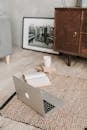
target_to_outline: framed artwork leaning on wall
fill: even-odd
[[[23,36],[22,34],[23,38],[23,48],[25,49],[29,49],[39,51],[50,53],[58,54],[59,53],[53,50],[54,43],[53,45],[54,41],[54,18],[50,18],[36,17],[23,17],[23,30],[22,32]]]

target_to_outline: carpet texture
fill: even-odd
[[[15,88],[12,86],[8,87],[10,86],[5,86],[7,87],[3,87],[1,91],[0,89],[0,109],[2,109],[4,105],[10,98],[15,92]]]
[[[63,100],[64,104],[59,108],[55,109],[56,110],[49,114],[48,114],[44,117],[41,116],[28,106],[27,106],[19,100],[18,100],[16,96],[11,100],[1,112],[1,114],[5,117],[7,117],[17,121],[24,122],[34,126],[42,129],[43,130],[83,130],[83,128],[87,127],[87,80],[79,78],[75,78],[67,76],[58,75],[50,78],[52,83],[52,86],[47,87],[47,86],[42,88],[42,89]]]

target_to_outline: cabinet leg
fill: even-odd
[[[71,66],[71,56],[69,54],[68,56],[67,59],[68,57],[67,65],[70,66]]]
[[[5,57],[5,61],[7,65],[8,64],[10,63],[10,55],[9,55]]]
[[[61,56],[62,54],[63,53],[59,52],[58,56]]]

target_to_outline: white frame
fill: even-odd
[[[50,46],[52,46],[52,48],[48,48],[48,45],[46,44],[45,43],[43,44],[47,46],[47,49],[46,47],[42,47],[34,45],[28,45],[30,44],[29,39],[30,41],[29,37],[30,33],[29,35],[29,28],[31,24],[35,27],[36,27],[36,26],[40,28],[42,26],[48,26],[52,28],[54,28],[54,19],[53,18],[49,18],[37,17],[23,17],[23,30],[22,35],[23,33],[23,40],[22,38],[23,43],[22,44],[24,49],[29,49],[39,51],[50,53],[57,54],[59,53],[53,50],[53,45],[52,41],[53,41],[51,37],[51,41]],[[40,44],[42,45],[42,41]],[[31,35],[33,35],[32,33]]]

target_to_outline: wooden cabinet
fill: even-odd
[[[57,51],[72,55],[84,56],[87,57],[87,9],[85,8],[55,8],[55,30],[54,34],[55,32],[54,41],[54,49]]]

